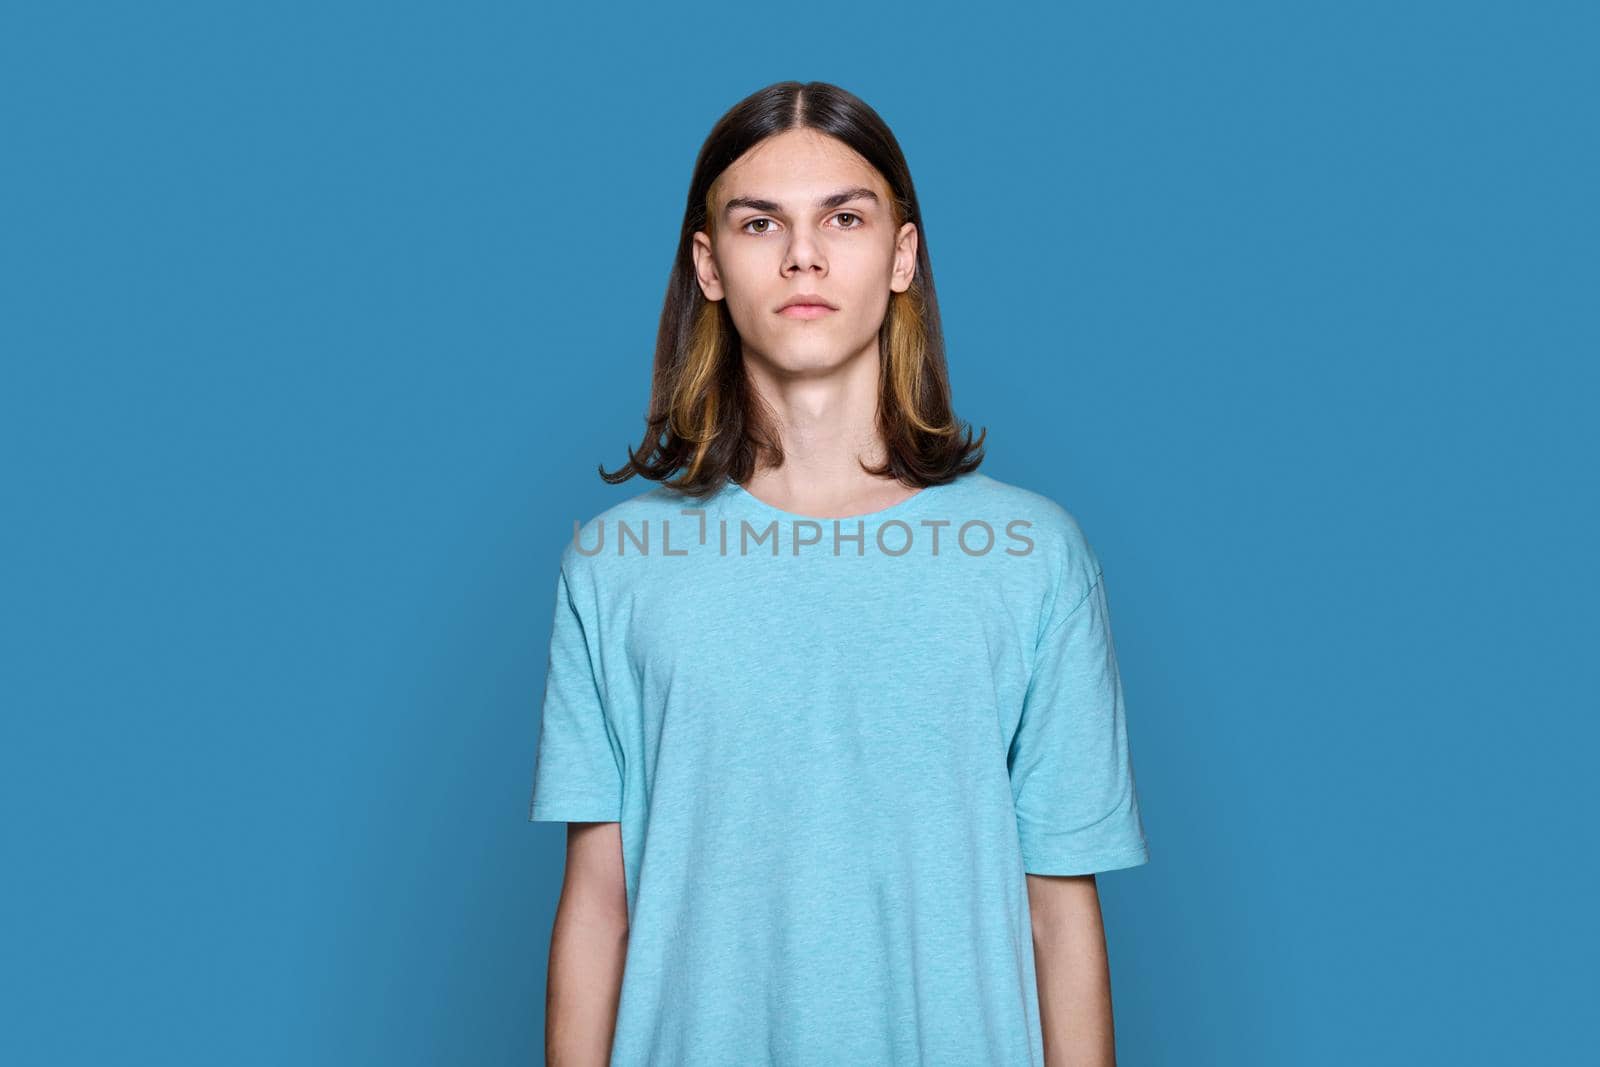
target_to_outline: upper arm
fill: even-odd
[[[1094,874],[1058,876],[1028,873],[1026,877],[1030,917],[1036,939],[1043,937],[1080,941],[1085,933],[1092,936],[1101,930],[1102,919],[1098,894],[1098,885]]]
[[[1092,874],[1146,863],[1149,857],[1131,759],[1122,684],[1112,634],[1104,577],[1091,550],[1083,547],[1081,571],[1059,592],[1036,648],[1030,680],[1008,756],[1023,861],[1028,874],[1062,876]]]
[[[567,826],[565,871],[562,890],[563,906],[574,905],[585,915],[597,921],[611,920],[625,926],[627,922],[627,903],[619,822],[569,822]]]
[[[600,666],[603,657],[595,588],[582,574],[570,574],[565,563],[558,572],[533,787],[529,809],[530,820],[574,823],[617,820],[621,818],[623,781],[619,742],[608,719]]]

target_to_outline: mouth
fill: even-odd
[[[794,303],[781,308],[778,313],[784,316],[797,319],[816,319],[834,313],[835,309],[825,304],[801,303]]]

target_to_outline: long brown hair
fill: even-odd
[[[647,431],[641,445],[615,473],[599,468],[601,478],[614,485],[637,474],[698,497],[716,491],[729,479],[746,482],[758,465],[781,466],[783,456],[770,411],[747,381],[737,335],[725,301],[708,301],[699,287],[692,250],[695,231],[712,232],[714,182],[728,167],[767,136],[806,127],[833,137],[860,154],[884,177],[892,195],[894,229],[909,221],[918,227],[917,267],[910,289],[893,294],[879,336],[882,371],[879,384],[878,429],[887,446],[885,464],[863,469],[919,487],[947,482],[980,466],[987,429],[974,442],[971,429],[952,412],[942,332],[925,229],[909,169],[895,137],[875,110],[846,90],[825,82],[783,81],[764,88],[741,100],[719,119],[701,147],[692,174],[678,248],[658,329]]]

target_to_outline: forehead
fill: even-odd
[[[813,130],[791,130],[771,137],[753,147],[727,168],[716,182],[716,199],[720,205],[733,196],[763,197],[799,207],[839,188],[855,185],[874,189],[886,200],[889,195],[887,184],[879,173],[860,154],[836,139]]]

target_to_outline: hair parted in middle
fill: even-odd
[[[947,482],[980,466],[986,430],[974,442],[970,427],[958,421],[952,410],[943,339],[925,228],[907,163],[895,137],[877,113],[854,95],[830,83],[785,81],[763,88],[733,106],[713,127],[697,156],[657,337],[645,441],[615,473],[600,467],[600,477],[614,485],[638,474],[699,498],[719,490],[728,480],[744,483],[759,466],[781,466],[783,455],[771,412],[747,380],[739,339],[724,300],[708,301],[698,283],[693,254],[693,234],[702,230],[713,237],[718,177],[747,151],[769,137],[794,129],[811,129],[833,137],[859,154],[882,175],[890,190],[894,229],[910,221],[918,228],[917,268],[910,288],[892,294],[878,338],[882,355],[877,420],[887,450],[883,465],[865,470],[918,487]]]

